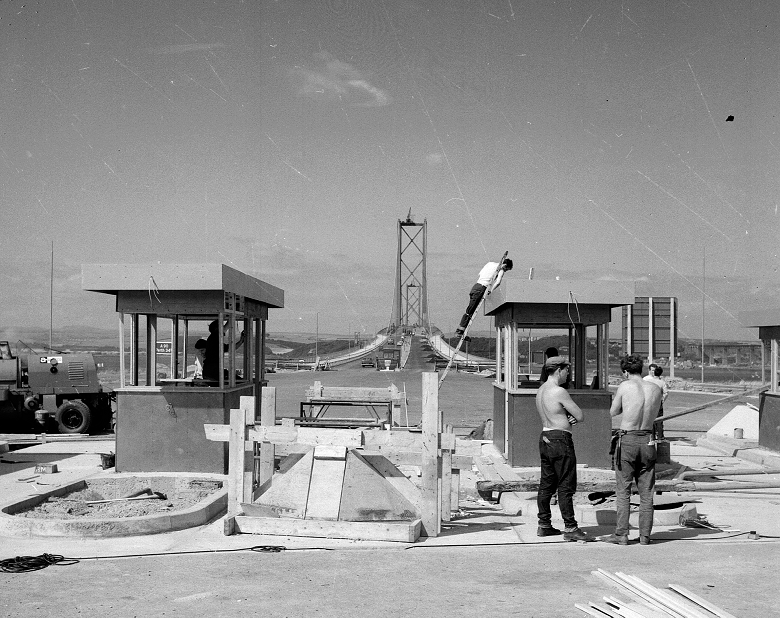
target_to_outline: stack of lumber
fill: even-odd
[[[602,569],[591,572],[629,595],[634,600],[626,601],[610,596],[603,596],[606,605],[601,605],[591,602],[587,605],[578,603],[574,606],[589,615],[601,618],[607,617],[638,618],[716,618],[736,618],[734,615],[718,607],[712,603],[681,586],[670,584],[668,590],[657,588],[637,577],[619,572],[612,574]]]

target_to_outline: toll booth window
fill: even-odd
[[[10,345],[6,342],[0,342],[0,360],[7,360],[13,358],[11,352]]]

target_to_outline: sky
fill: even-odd
[[[756,340],[757,330],[742,327],[738,312],[778,306],[778,269],[780,4],[773,0],[571,0],[324,1],[0,0],[0,328],[49,325],[51,252],[54,248],[53,324],[116,327],[113,297],[81,290],[82,263],[223,263],[285,289],[285,308],[270,311],[269,331],[375,332],[391,321],[398,219],[427,220],[430,322],[447,332],[456,326],[480,267],[508,252],[515,265],[512,277],[578,279],[635,282],[637,294],[679,298],[679,336]],[[483,316],[473,328],[490,328]]]

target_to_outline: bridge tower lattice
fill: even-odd
[[[391,321],[391,330],[400,327],[423,327],[430,332],[428,309],[427,270],[427,219],[418,224],[412,220],[411,208],[406,219],[398,221],[398,243],[394,290],[394,297]]]

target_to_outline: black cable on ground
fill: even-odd
[[[337,551],[338,548],[314,547],[295,548],[273,545],[260,545],[233,549],[198,550],[103,556],[71,557],[44,553],[39,556],[21,556],[0,561],[0,571],[8,573],[23,573],[42,569],[52,565],[57,566],[64,566],[76,564],[82,561],[133,558],[222,553],[231,553],[249,551],[261,553],[278,553],[288,551]],[[536,546],[568,544],[570,541],[540,541],[532,542],[476,543],[436,545],[417,544],[399,548],[404,550],[417,549],[436,549],[476,547]],[[704,536],[684,539],[676,538],[653,537],[654,541],[667,542],[712,541],[725,540],[751,534],[750,532],[739,532],[725,536],[721,536],[714,538]],[[758,535],[758,540],[780,539],[780,536],[764,535]],[[590,542],[598,542],[598,538]]]
[[[44,553],[39,556],[18,556],[14,558],[0,561],[0,570],[9,573],[21,573],[40,570],[51,565],[62,566],[70,565],[78,563],[80,559],[68,558],[58,555]]]
[[[0,561],[0,571],[10,573],[20,573],[43,569],[51,565],[64,566],[75,564],[81,561],[94,560],[151,557],[213,553],[227,553],[249,551],[261,553],[277,553],[285,551],[304,551],[319,550],[331,551],[334,549],[321,547],[313,548],[288,548],[284,546],[270,545],[258,545],[254,546],[232,549],[197,550],[118,555],[106,556],[68,557],[44,553],[39,556],[20,556]]]

